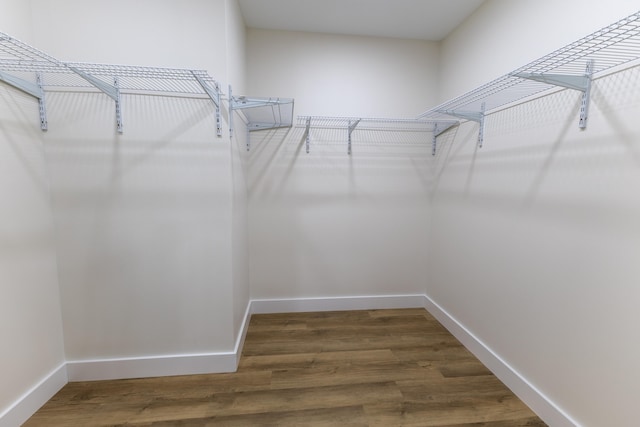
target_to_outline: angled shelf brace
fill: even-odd
[[[217,136],[221,136],[220,112],[220,92],[218,84],[204,70],[197,70],[99,64],[62,62],[4,33],[0,33],[0,80],[38,99],[41,129],[46,131],[48,126],[46,114],[45,91],[98,91],[107,95],[115,102],[116,121],[118,134],[123,132],[122,106],[122,95],[152,95],[212,99],[216,109]]]
[[[41,72],[36,74],[36,83],[33,83],[3,71],[0,71],[0,80],[13,87],[37,99],[39,103],[39,107],[41,130],[46,131],[48,127],[47,123],[46,112],[45,95],[42,86]]]
[[[220,89],[217,82],[213,81],[213,87],[201,76],[195,71],[191,71],[194,77],[198,83],[213,102],[216,110],[215,114],[216,120],[216,133],[218,137],[222,136],[221,116],[220,105],[220,97],[221,99]]]
[[[585,129],[587,123],[591,85],[593,73],[593,60],[587,61],[585,74],[581,76],[564,74],[532,73],[521,72],[513,74],[514,76],[556,86],[577,90],[583,92],[581,104],[579,126],[580,129]]]
[[[123,125],[119,81],[117,77],[113,77],[113,84],[109,84],[75,67],[69,65],[68,68],[82,78],[108,96],[113,99],[115,103],[117,132],[121,134],[123,133]]]
[[[477,122],[479,125],[477,144],[480,149],[483,146],[484,134],[485,114],[486,104],[483,102],[480,107],[480,111],[477,112],[473,111],[440,110],[439,109],[439,113],[451,116],[470,121]]]
[[[233,112],[237,111],[247,127],[247,151],[250,151],[250,132],[257,131],[284,128],[291,128],[293,121],[294,98],[270,98],[250,97],[242,96],[236,97],[232,95],[232,88],[229,86],[229,98],[230,132],[232,135],[234,131],[233,120]]]
[[[352,134],[355,129],[358,125],[362,119],[358,119],[353,121],[349,120],[348,129],[348,155],[352,155]]]
[[[460,123],[456,122],[439,121],[435,123],[433,130],[432,143],[432,155],[435,156],[437,147],[437,137],[441,135],[446,132],[453,127],[458,125]]]

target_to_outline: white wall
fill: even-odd
[[[353,156],[347,156],[347,130],[311,129],[311,154],[305,154],[302,128],[252,133],[249,166],[249,217],[251,293],[253,299],[276,299],[417,294],[423,292],[427,272],[425,266],[427,242],[430,140],[426,134],[355,130]],[[249,29],[248,34],[248,85],[253,96],[294,96],[296,103],[296,114],[380,116],[415,116],[436,99],[437,45],[425,42],[257,30]]]
[[[217,79],[226,83],[226,0],[207,1],[203,0],[142,0],[130,1],[124,0],[102,1],[60,0],[53,2],[45,0],[31,0],[33,10],[34,42],[37,47],[58,59],[70,61],[199,69],[206,69]]]
[[[296,99],[296,113],[300,115],[358,116],[373,117],[414,117],[434,103],[437,98],[438,48],[436,43],[408,40],[249,29],[248,33],[247,76],[249,93],[254,96],[269,96],[292,97]]]
[[[227,133],[216,138],[214,110],[211,100],[125,95],[123,99],[124,135],[115,132],[113,102],[103,94],[57,93],[48,96],[50,129],[45,140],[48,161],[51,171],[53,204],[56,221],[66,353],[68,360],[80,366],[89,361],[189,355],[227,354],[233,351],[239,322],[234,315],[234,283],[241,283],[244,260],[238,259],[234,268],[234,235],[243,231],[241,226],[233,227],[234,199],[232,156]],[[234,53],[239,59],[229,60],[229,50],[243,43],[237,16],[230,9],[236,2],[223,0],[90,2],[71,0],[56,3],[34,0],[35,45],[56,57],[71,60],[206,69],[225,89],[230,80],[243,79],[228,74],[242,68],[242,52]],[[236,297],[239,307],[246,308],[247,298]],[[94,375],[125,376],[119,371]]]
[[[477,126],[465,123],[439,152],[432,201],[429,296],[579,424],[587,426],[627,426],[636,423],[640,349],[637,337],[640,264],[639,240],[640,128],[637,118],[640,111],[640,69],[636,68],[594,81],[588,130],[577,131],[579,94],[568,90],[488,116],[483,149],[475,149]],[[585,6],[580,2],[535,1],[490,1],[443,44],[443,85],[446,93],[476,85],[479,75],[489,80],[532,59],[545,53],[583,36],[630,14],[637,6],[623,0]]]
[[[37,100],[4,84],[0,84],[0,213],[0,335],[2,339],[0,346],[0,426],[22,422],[25,408],[16,409],[13,404],[60,368],[64,361],[62,324],[55,252],[53,219],[50,203],[49,178],[44,156],[43,135],[39,128]],[[20,1],[2,1],[0,5],[0,31],[26,38],[31,32],[28,3]],[[9,415],[5,414],[10,407],[14,410]],[[38,396],[46,400],[50,395]]]

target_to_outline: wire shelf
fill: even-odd
[[[217,134],[221,136],[220,111],[220,101],[221,93],[218,83],[204,70],[180,69],[138,66],[69,62],[61,61],[4,33],[0,33],[0,80],[38,98],[40,104],[41,126],[43,130],[47,129],[44,91],[95,91],[102,92],[114,99],[116,106],[118,131],[122,133],[121,94],[130,94],[198,97],[211,99],[216,108]]]
[[[347,147],[347,154],[352,155],[352,133],[357,130],[364,131],[390,131],[395,133],[402,132],[420,132],[431,133],[432,152],[435,152],[436,142],[437,136],[443,132],[458,124],[458,121],[447,119],[433,119],[399,118],[347,117],[313,116],[298,116],[297,121],[297,127],[305,129],[303,137],[305,141],[306,152],[310,153],[311,129],[319,129],[342,130],[345,132]]]
[[[489,112],[529,97],[558,87],[558,85],[530,79],[524,76],[534,77],[548,74],[583,77],[587,74],[586,66],[591,63],[590,75],[597,75],[613,68],[632,64],[640,60],[640,11],[556,51],[545,56],[473,90],[428,110],[420,115],[419,118],[436,118],[449,117],[446,111],[480,111]]]
[[[248,132],[286,127],[291,127],[293,122],[294,98],[283,98],[251,97],[241,96],[237,97],[231,96],[230,109],[241,111],[240,115],[247,126]]]
[[[356,123],[357,129],[362,130],[393,131],[433,132],[436,124],[445,122],[453,124],[458,122],[449,119],[437,120],[431,119],[399,118],[352,117],[311,116],[298,116],[296,127],[308,127],[319,129],[348,129]]]

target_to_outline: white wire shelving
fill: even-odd
[[[310,153],[310,142],[311,138],[310,131],[313,129],[337,129],[344,130],[347,142],[347,154],[352,155],[352,143],[353,139],[352,134],[357,130],[383,131],[398,132],[423,132],[432,134],[432,152],[435,152],[436,146],[436,137],[452,127],[458,124],[458,121],[444,118],[439,119],[419,118],[395,118],[349,117],[311,116],[297,116],[297,127],[305,128],[303,138],[305,142],[306,153]]]
[[[582,91],[579,127],[585,130],[587,123],[592,79],[610,71],[614,71],[623,66],[636,66],[640,61],[640,11],[613,24],[490,82],[422,113],[419,118],[432,120],[449,117],[472,121],[479,123],[478,146],[481,147],[484,139],[484,122],[487,115],[536,95],[542,95],[559,87]]]
[[[293,124],[294,99],[289,98],[232,96],[232,87],[229,87],[229,114],[230,134],[233,135],[234,129],[233,122],[234,112],[235,110],[246,126],[247,131],[246,146],[248,152],[250,149],[250,133],[256,131],[283,128],[290,128]]]
[[[41,130],[47,130],[48,126],[46,114],[45,92],[50,91],[100,91],[115,101],[117,131],[123,133],[122,106],[121,95],[128,94],[199,97],[211,99],[215,107],[217,135],[221,137],[221,92],[218,84],[205,70],[198,70],[99,64],[63,62],[4,33],[0,33],[0,80],[38,99],[39,103]]]

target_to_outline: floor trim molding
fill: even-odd
[[[21,425],[29,419],[34,413],[57,393],[68,381],[66,363],[63,363],[43,378],[39,383],[34,386],[22,396],[6,410],[0,414],[0,427],[13,427]]]
[[[545,422],[549,425],[560,427],[576,427],[580,425],[513,368],[475,335],[442,307],[425,294],[424,299],[424,308],[431,314],[506,385]]]
[[[376,309],[424,308],[424,295],[413,294],[415,295],[399,295],[365,296],[314,298],[274,299],[256,299],[251,301],[252,314],[262,314],[296,312],[325,311],[359,310]]]
[[[68,378],[70,382],[153,377],[161,376],[184,375],[233,372],[237,369],[237,358],[235,352],[219,352],[220,353],[184,354],[155,356],[128,358],[101,359],[73,361],[67,361]]]

